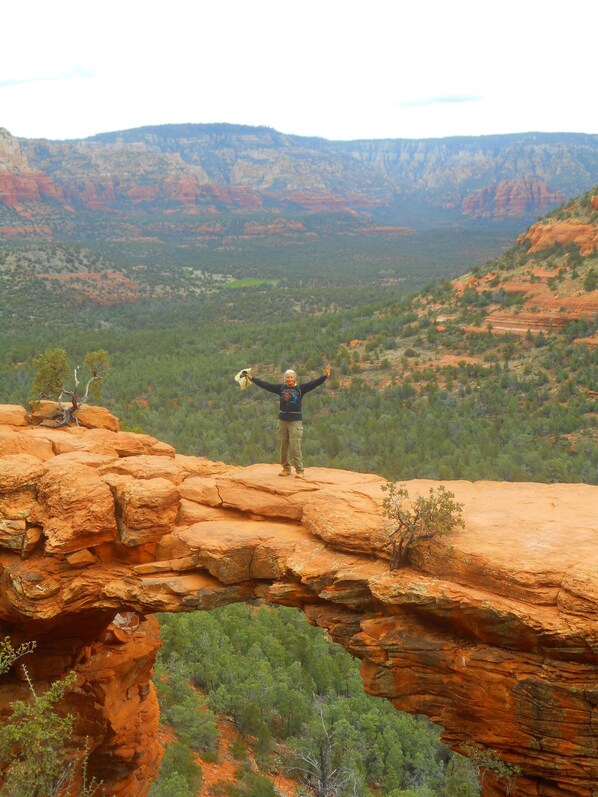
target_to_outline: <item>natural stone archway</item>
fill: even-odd
[[[176,454],[172,448],[148,436],[79,427],[60,430],[26,426],[18,410],[0,408],[0,628],[17,642],[35,638],[39,646],[28,662],[34,680],[46,683],[74,667],[78,679],[68,707],[78,715],[77,738],[91,737],[91,772],[103,778],[111,795],[144,796],[158,765],[157,706],[150,674],[159,642],[153,613],[204,610],[231,602],[257,599],[298,608],[361,661],[365,690],[391,700],[397,708],[426,714],[445,729],[444,740],[457,750],[474,741],[493,748],[504,760],[523,769],[510,794],[595,796],[598,779],[598,486],[451,482],[446,485],[464,505],[465,528],[418,550],[414,567],[390,573],[388,546],[381,523],[382,480],[377,476],[313,468],[305,481],[278,478],[276,466],[234,467]],[[13,676],[0,685],[0,708],[27,691]],[[485,795],[504,794],[504,788],[485,779]],[[409,482],[409,492],[425,491],[433,482]]]

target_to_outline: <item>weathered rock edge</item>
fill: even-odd
[[[391,700],[397,708],[428,715],[445,729],[445,742],[459,750],[472,741],[489,746],[523,773],[511,787],[510,795],[572,795],[596,797],[598,778],[598,486],[445,482],[464,506],[465,528],[418,550],[414,568],[389,573],[387,544],[381,521],[382,479],[377,476],[316,468],[308,470],[305,482],[277,477],[277,466],[234,467],[176,454],[173,448],[148,436],[101,429],[25,427],[0,407],[0,623],[15,643],[35,638],[39,648],[28,660],[30,674],[42,685],[74,667],[78,680],[66,706],[78,716],[77,738],[90,737],[90,769],[113,795],[145,796],[158,765],[157,708],[151,677],[158,642],[152,613],[204,610],[232,602],[257,599],[298,608],[361,661],[365,690]],[[0,711],[27,688],[15,674],[0,682]],[[504,786],[485,778],[484,795],[504,794]],[[433,481],[408,482],[409,493],[425,492]]]

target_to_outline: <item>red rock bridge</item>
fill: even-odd
[[[45,684],[74,668],[78,680],[67,707],[78,716],[77,739],[91,738],[91,773],[103,779],[109,795],[145,796],[160,757],[157,735],[158,709],[150,676],[159,642],[153,613],[206,610],[232,602],[257,599],[298,608],[361,661],[365,690],[388,699],[399,709],[426,714],[445,729],[444,740],[457,751],[473,741],[491,748],[506,762],[522,768],[510,795],[598,795],[598,486],[452,482],[445,484],[464,505],[465,528],[419,548],[412,567],[390,573],[388,541],[381,525],[381,477],[319,468],[308,469],[306,481],[278,478],[276,466],[233,467],[176,454],[171,447],[148,436],[96,428],[49,429],[29,426],[23,409],[0,406],[0,622],[15,643],[35,638],[38,650],[28,658],[28,668],[35,681]],[[0,708],[27,693],[26,684],[9,674],[0,685]],[[504,794],[504,785],[485,778],[485,795]],[[408,482],[409,493],[425,492],[434,482]]]

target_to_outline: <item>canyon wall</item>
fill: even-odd
[[[82,211],[124,213],[150,210],[167,214],[177,210],[187,214],[258,211],[262,213],[324,213],[399,224],[426,226],[465,218],[471,221],[519,219],[531,221],[572,195],[579,194],[598,182],[598,136],[575,134],[522,134],[418,140],[381,140],[345,142],[286,135],[270,129],[231,125],[189,125],[138,128],[71,141],[16,138],[0,127],[0,203],[20,216],[51,221],[58,208],[70,214],[69,223]],[[14,226],[19,219],[6,217]]]

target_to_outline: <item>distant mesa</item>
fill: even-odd
[[[518,219],[532,221],[537,215],[598,183],[598,136],[575,134],[526,134],[438,139],[339,142],[284,135],[270,129],[231,125],[167,125],[109,133],[81,140],[59,141],[17,138],[0,128],[0,204],[13,210],[18,218],[30,220],[30,236],[47,218],[58,233],[60,220],[49,211],[111,213],[122,219],[143,209],[165,214],[178,210],[186,213],[259,210],[269,213],[333,214],[395,226],[412,226],[414,202],[428,225],[466,219],[474,221]],[[561,168],[565,156],[570,168]]]
[[[462,209],[463,215],[475,218],[524,218],[532,212],[546,210],[562,203],[567,198],[562,192],[551,188],[541,180],[535,179],[516,180],[502,181],[496,185],[477,190],[467,195],[463,200]]]

